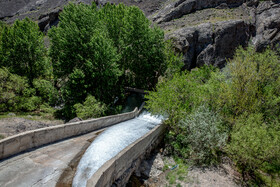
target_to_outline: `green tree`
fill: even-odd
[[[99,16],[109,32],[109,35],[118,51],[120,55],[120,59],[118,63],[123,71],[123,75],[120,81],[120,84],[134,87],[149,89],[153,88],[157,82],[159,76],[163,75],[167,67],[165,49],[164,32],[156,26],[151,27],[151,23],[145,16],[143,12],[138,8],[133,6],[129,7],[122,4],[114,5],[107,4],[106,6],[99,11]]]
[[[28,79],[30,85],[32,85],[33,79],[44,76],[47,65],[47,62],[45,58],[46,52],[43,41],[43,35],[40,31],[38,25],[34,22],[27,18],[21,21],[17,20],[12,26],[5,26],[1,33],[1,50],[2,52],[0,62],[0,67],[7,67],[11,72],[21,76],[26,76]]]
[[[62,91],[66,107],[68,117],[74,117],[74,110],[73,105],[84,101],[88,94],[93,95],[98,100],[108,104],[111,104],[118,92],[119,88],[116,84],[121,73],[117,64],[118,56],[117,51],[113,44],[112,40],[108,36],[108,32],[100,21],[97,14],[97,7],[81,4],[75,5],[70,3],[60,15],[60,22],[57,28],[51,29],[49,33],[51,40],[50,54],[54,68],[54,73],[57,80],[62,80]]]

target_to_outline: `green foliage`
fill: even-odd
[[[181,144],[182,150],[187,146],[187,157],[193,161],[197,164],[211,164],[217,162],[219,158],[219,152],[226,144],[228,136],[228,130],[224,122],[220,116],[212,111],[210,111],[206,105],[201,106],[195,111],[180,122],[181,133],[178,135],[177,140],[181,140],[180,142],[176,142]]]
[[[223,110],[225,114],[233,116],[243,114],[244,112],[251,113],[263,113],[265,118],[272,118],[280,115],[280,68],[279,57],[272,50],[268,49],[262,53],[256,53],[252,47],[248,47],[247,51],[241,48],[236,51],[236,54],[233,60],[229,62],[228,66],[226,68],[225,72],[227,80],[222,82],[221,81],[219,96],[216,105]]]
[[[106,105],[101,103],[96,100],[94,96],[89,95],[86,99],[84,103],[82,104],[79,103],[74,105],[75,111],[76,109],[77,116],[83,119],[93,118],[97,118],[102,116],[106,110]]]
[[[7,67],[11,73],[14,73],[18,75],[27,77],[30,85],[31,85],[34,78],[42,77],[45,74],[46,66],[45,54],[46,50],[44,46],[43,39],[43,35],[40,31],[38,25],[34,22],[27,18],[21,21],[17,20],[12,26],[5,26],[1,33],[1,50],[0,67]]]
[[[221,150],[234,160],[244,176],[252,175],[254,179],[258,178],[262,183],[279,186],[280,156],[280,128],[279,124],[280,108],[280,59],[273,50],[268,49],[262,53],[258,53],[250,46],[246,49],[239,48],[236,53],[233,59],[229,61],[226,67],[220,71],[205,67],[193,70],[189,73],[183,74],[177,74],[168,78],[163,78],[163,81],[158,83],[156,92],[149,92],[147,106],[154,114],[166,114],[169,118],[167,122],[169,125],[169,131],[167,135],[167,147],[171,148],[174,154],[194,161],[199,164],[211,163],[218,160],[220,151]]]
[[[119,64],[124,76],[122,76],[119,82],[127,86],[149,89],[153,88],[157,81],[158,77],[164,73],[166,69],[166,63],[164,49],[165,49],[164,34],[162,30],[157,27],[150,27],[151,23],[140,9],[134,6],[128,7],[122,4],[114,5],[107,4],[99,11],[99,15],[107,29],[110,37],[113,41],[114,45],[117,49],[120,56]]]
[[[14,74],[12,74],[5,68],[0,68],[0,101],[0,112],[11,111],[31,111],[36,110],[39,106],[41,102],[41,100],[39,97],[35,96],[35,89],[29,87],[27,79]]]
[[[52,28],[49,33],[51,41],[50,55],[54,69],[55,80],[62,85],[62,93],[65,104],[65,113],[69,118],[74,117],[74,110],[73,106],[84,101],[88,94],[93,95],[96,99],[109,105],[112,104],[115,98],[120,95],[125,86],[144,88],[151,89],[157,81],[158,77],[164,73],[167,67],[166,63],[168,58],[172,61],[167,55],[172,54],[166,52],[163,31],[156,27],[150,27],[150,22],[139,8],[126,6],[122,4],[116,5],[107,5],[99,9],[94,5],[90,6],[83,4],[74,4],[70,3],[60,15],[60,22],[57,28]]]
[[[73,105],[80,102],[83,102],[88,94],[92,94],[99,100],[109,104],[118,93],[118,87],[115,86],[121,73],[117,64],[118,57],[116,49],[113,45],[112,40],[108,37],[108,33],[98,18],[96,7],[91,7],[83,4],[75,5],[70,3],[60,15],[60,22],[57,28],[53,28],[49,33],[52,43],[50,51],[50,54],[54,68],[54,73],[56,77],[62,79],[64,83],[62,88],[63,98],[66,103],[67,114],[69,118],[74,117],[73,112]]]
[[[33,111],[40,107],[40,105],[42,102],[41,98],[37,96],[32,96],[28,97],[23,97],[21,98],[21,102],[20,109],[23,111]]]
[[[232,131],[231,136],[231,143],[227,146],[227,150],[231,156],[236,162],[243,172],[247,172],[251,173],[251,174],[260,169],[264,172],[271,174],[280,174],[280,127],[278,121],[271,123],[267,123],[264,121],[263,114],[252,114],[248,115],[243,115],[239,117]]]
[[[165,169],[166,170],[170,168],[175,168],[172,170],[167,171],[166,179],[167,179],[170,185],[175,184],[177,185],[175,186],[181,186],[179,185],[181,184],[176,182],[183,181],[187,181],[188,168],[189,166],[185,163],[183,159],[176,158],[175,161],[175,165],[170,163],[166,160],[164,161],[165,163],[164,167]]]
[[[57,103],[58,97],[58,92],[55,88],[52,82],[47,80],[41,79],[35,79],[33,82],[34,87],[37,91],[39,96],[46,102],[52,105],[55,105]]]
[[[164,74],[164,78],[171,79],[175,74],[180,72],[183,67],[184,63],[183,60],[182,55],[178,54],[176,54],[173,48],[173,46],[170,40],[168,40],[166,41],[165,50],[165,59],[167,66],[166,70]]]
[[[184,119],[187,114],[191,113],[194,109],[200,105],[205,102],[205,89],[204,85],[210,77],[211,73],[215,69],[212,67],[205,66],[199,69],[195,69],[188,73],[175,74],[172,79],[168,79],[158,83],[157,87],[155,92],[151,92],[145,97],[148,99],[146,107],[154,114],[160,114],[166,116],[168,115],[170,128],[174,127],[175,133],[177,132],[176,128],[177,124],[180,120]]]

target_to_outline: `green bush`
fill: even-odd
[[[253,114],[247,115],[243,114],[245,115],[240,116],[236,122],[231,133],[231,140],[227,147],[227,150],[229,154],[236,162],[243,173],[247,173],[252,174],[259,170],[271,174],[280,174],[280,127],[278,121],[271,123],[266,123],[264,120],[263,114]]]
[[[176,54],[175,49],[174,51],[173,46],[170,40],[168,40],[166,41],[165,50],[165,59],[167,66],[166,70],[163,76],[163,78],[168,79],[172,79],[175,74],[181,72],[182,69],[184,65],[183,58],[181,54]]]
[[[1,33],[1,50],[0,67],[7,67],[11,73],[14,73],[18,75],[27,77],[30,85],[32,85],[32,79],[44,76],[47,65],[47,62],[45,58],[46,52],[44,45],[43,39],[43,35],[40,31],[38,25],[34,22],[27,18],[21,21],[17,20],[12,26],[5,26]]]
[[[76,109],[77,116],[83,119],[93,118],[97,118],[102,116],[106,110],[106,105],[99,102],[94,98],[96,97],[89,95],[91,96],[88,96],[83,104],[81,104],[79,103],[74,105],[75,111]]]
[[[188,158],[195,162],[197,164],[211,164],[217,162],[219,158],[219,153],[226,144],[228,136],[228,130],[229,130],[220,116],[212,111],[211,112],[207,106],[204,105],[197,108],[193,113],[189,115],[183,120],[180,123],[181,132],[179,136],[181,136],[181,142],[180,142],[183,147],[187,147],[188,151]]]
[[[47,80],[41,79],[35,79],[33,82],[34,87],[37,91],[39,96],[46,102],[52,105],[55,105],[58,101],[58,92],[55,88],[52,82]]]
[[[36,96],[32,96],[28,97],[21,97],[20,100],[20,111],[24,111],[28,112],[29,111],[33,111],[39,108],[41,103],[42,103],[42,99],[40,97]]]
[[[179,74],[175,74],[172,79],[167,79],[162,82],[159,82],[156,88],[156,91],[152,92],[145,96],[147,100],[148,99],[146,107],[154,114],[158,114],[166,116],[170,119],[168,121],[170,128],[174,127],[177,134],[177,123],[183,119],[195,109],[206,101],[205,97],[207,92],[205,84],[210,78],[211,74],[215,69],[212,67],[205,66],[201,68],[195,69],[190,72]]]
[[[24,95],[23,94],[24,90],[28,88],[28,84],[26,79],[21,77],[17,75],[12,74],[5,68],[0,68],[0,110],[1,112],[10,111],[15,111],[19,110],[19,104],[20,100],[19,97]]]
[[[239,48],[236,52],[234,59],[230,61],[225,70],[226,78],[221,84],[220,87],[219,97],[217,100],[216,105],[223,110],[226,115],[237,116],[244,113],[263,113],[265,118],[270,119],[280,115],[280,89],[279,85],[280,81],[280,60],[276,53],[269,49],[268,49],[262,53],[256,53],[252,47],[248,47],[248,49]]]
[[[27,79],[14,74],[12,74],[5,68],[0,68],[0,112],[14,111],[33,111],[37,109],[41,103],[41,98],[34,95],[36,93],[35,89],[29,87],[29,85]]]

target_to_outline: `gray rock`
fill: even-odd
[[[82,121],[82,119],[78,117],[72,119],[67,123],[70,123]]]
[[[253,39],[253,44],[254,44],[257,51],[262,51],[268,47],[269,46],[273,47],[273,48],[280,44],[280,2],[274,1],[277,3],[275,3],[271,1],[264,1],[266,2],[261,2],[257,8],[256,13],[256,35]]]
[[[16,116],[16,114],[14,113],[9,113],[6,115],[11,116]]]
[[[167,22],[181,17],[184,15],[191,13],[197,10],[200,10],[208,8],[212,8],[216,7],[223,8],[234,7],[242,5],[242,3],[246,2],[246,0],[176,0],[175,2],[167,4],[163,9],[157,12],[157,14],[151,17],[152,20],[157,23]],[[248,0],[251,1],[253,0]]]
[[[227,58],[231,58],[234,54],[236,47],[241,46],[239,45],[245,46],[247,45],[251,35],[250,26],[242,20],[230,20],[228,21],[224,21],[213,24],[211,23],[202,24],[198,26],[188,28],[188,27],[180,29],[169,35],[166,37],[173,39],[174,43],[175,41],[177,51],[179,51],[183,53],[184,60],[186,69],[190,69],[194,67],[201,66],[205,64],[210,65],[208,64],[214,65],[218,67],[224,67]]]
[[[163,173],[164,162],[163,161],[162,156],[160,153],[156,153],[158,154],[153,155],[146,160],[142,161],[140,166],[135,172],[136,176],[140,177],[144,179],[151,178],[156,178],[162,173]]]

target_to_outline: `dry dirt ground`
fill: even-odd
[[[157,153],[156,155],[152,155],[148,160],[143,161],[138,169],[128,183],[127,187],[192,187],[236,187],[241,186],[240,179],[241,177],[239,173],[235,171],[232,164],[228,158],[224,158],[221,164],[217,166],[201,167],[189,167],[185,164],[181,163],[176,163],[172,157],[168,157],[161,154],[162,153]],[[144,176],[148,177],[148,179],[141,178]]]
[[[47,127],[56,125],[64,123],[62,120],[47,120],[41,119],[38,117],[36,117],[28,116],[24,118],[14,116],[16,117],[11,117],[0,119],[0,139],[27,131],[33,130],[35,129]]]

